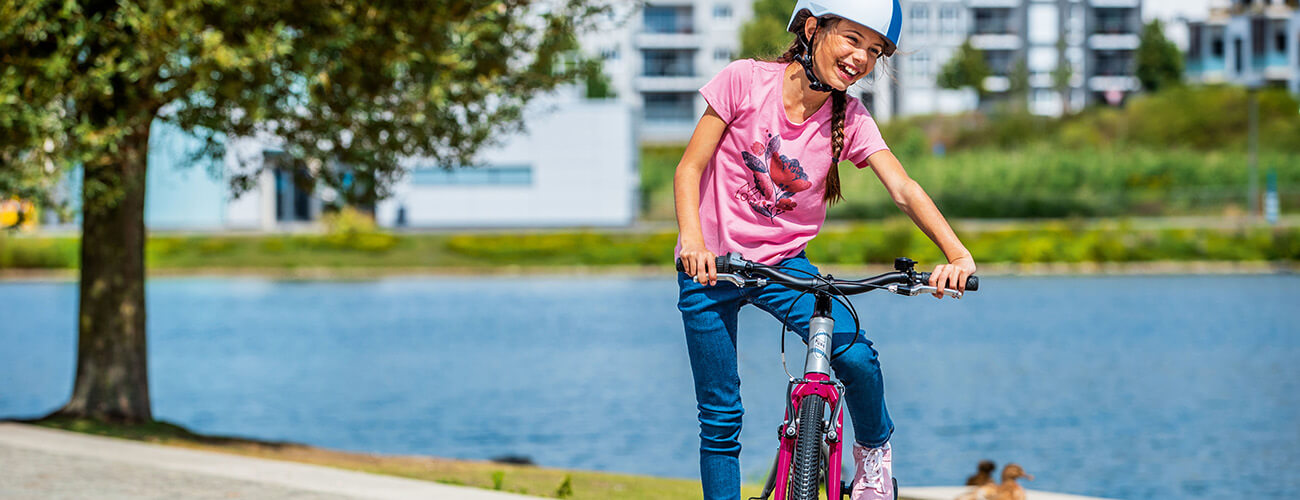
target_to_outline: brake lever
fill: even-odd
[[[916,296],[921,294],[932,293],[938,290],[937,287],[927,285],[903,286],[896,284],[892,284],[886,287],[888,291],[901,295],[910,296]],[[960,291],[950,288],[944,288],[944,294],[955,299],[961,299],[963,295]]]
[[[726,273],[721,273],[717,275],[718,282],[729,282],[741,288],[756,287],[763,287],[767,285],[768,280],[765,278],[749,278],[738,274]]]

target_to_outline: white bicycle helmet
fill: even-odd
[[[902,11],[899,0],[797,0],[787,30],[799,34],[807,15],[818,18],[829,15],[853,21],[874,30],[884,38],[886,42],[882,55],[889,56],[895,52],[901,33]]]

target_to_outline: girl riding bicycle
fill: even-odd
[[[676,253],[686,271],[679,274],[679,299],[695,383],[701,429],[701,475],[705,499],[739,499],[739,438],[742,413],[735,346],[738,308],[749,302],[780,319],[791,318],[790,328],[806,339],[813,298],[778,285],[747,289],[717,283],[715,255],[734,251],[755,262],[817,272],[802,251],[823,225],[827,205],[841,199],[837,162],[847,160],[860,168],[871,167],[902,211],[941,248],[950,263],[936,266],[929,283],[940,288],[964,290],[966,278],[977,270],[973,259],[926,193],[911,179],[888,148],[864,106],[844,91],[873,70],[878,58],[895,53],[902,17],[898,0],[798,0],[787,28],[797,36],[787,52],[775,61],[740,60],[730,64],[699,91],[710,105],[695,129],[673,178],[679,237]],[[857,467],[851,499],[893,499],[891,435],[894,429],[883,398],[883,381],[876,352],[844,308],[836,303],[833,370],[843,384],[856,438],[853,453]]]

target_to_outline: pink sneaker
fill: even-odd
[[[879,448],[868,448],[854,442],[853,451],[857,471],[852,483],[851,500],[895,500],[896,494],[892,477],[892,451],[888,442]]]

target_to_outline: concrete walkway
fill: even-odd
[[[0,421],[0,499],[221,499],[260,498],[329,500],[368,499],[523,500],[538,498],[297,463],[277,461],[110,438]]]

